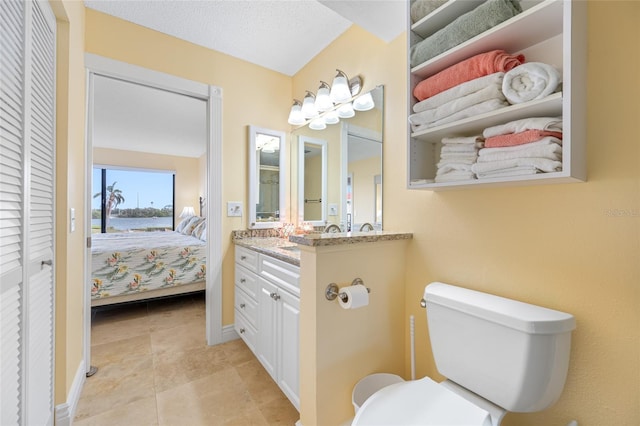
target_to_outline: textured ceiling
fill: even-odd
[[[395,38],[404,30],[406,1],[402,0],[331,0],[325,1],[305,0],[85,0],[85,5],[90,8],[250,62],[292,76],[354,23],[387,42]]]

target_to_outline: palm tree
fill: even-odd
[[[105,206],[106,221],[107,222],[113,209],[115,209],[117,206],[125,201],[125,199],[120,189],[116,189],[115,186],[117,182],[114,182],[113,184],[106,187],[107,192],[107,196]],[[93,198],[97,198],[103,194],[100,192],[94,194]]]

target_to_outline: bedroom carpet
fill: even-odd
[[[98,367],[98,372],[86,380],[78,405],[74,422],[75,426],[98,425],[190,425],[292,425],[300,418],[298,413],[241,339],[210,347],[206,345],[204,295],[200,293],[167,299],[94,309],[92,313],[92,365]]]

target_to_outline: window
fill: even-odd
[[[93,170],[92,233],[137,232],[165,231],[174,229],[175,172],[169,171],[161,171],[108,168],[95,166]]]

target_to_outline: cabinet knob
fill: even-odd
[[[246,303],[242,303],[239,305],[241,309],[244,309],[246,305],[244,304]]]
[[[245,333],[245,329],[243,328],[242,328],[239,330],[240,334],[244,334]]]
[[[241,256],[241,260],[246,260],[247,257],[243,255]]]
[[[241,278],[240,281],[240,283],[245,283],[246,281],[246,279],[245,278]]]
[[[276,301],[280,299],[280,295],[279,294],[274,292],[274,293],[269,294],[271,295],[269,296]]]

